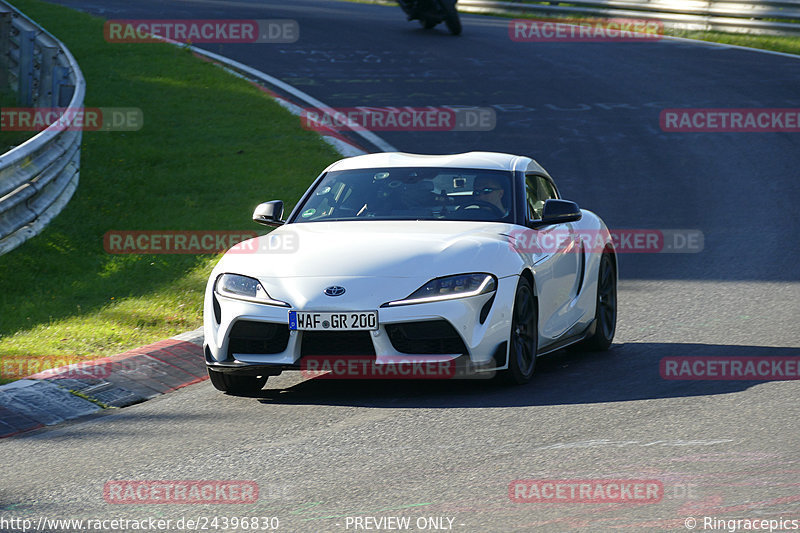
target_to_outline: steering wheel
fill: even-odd
[[[470,200],[470,202],[466,204],[462,205],[457,208],[457,211],[465,210],[469,209],[474,206],[476,208],[480,210],[488,210],[492,212],[492,214],[496,216],[496,218],[502,218],[505,214],[505,212],[495,205],[489,202],[480,200]]]

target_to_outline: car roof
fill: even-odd
[[[330,165],[325,171],[335,171],[374,168],[409,167],[455,168],[536,172],[546,173],[542,167],[532,159],[527,157],[503,153],[491,152],[472,152],[456,154],[438,155],[428,155],[397,152],[383,152],[352,157],[340,160]]]

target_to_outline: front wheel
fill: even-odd
[[[598,273],[598,285],[596,301],[595,326],[595,333],[584,341],[583,347],[592,351],[603,351],[608,350],[612,343],[615,334],[617,311],[617,277],[613,258],[610,251],[604,251],[601,258]]]
[[[262,389],[267,382],[268,376],[241,376],[217,371],[207,368],[211,383],[217,390],[234,395],[246,395],[256,393]]]
[[[503,372],[502,376],[507,383],[516,384],[524,384],[531,380],[536,364],[538,337],[538,315],[532,288],[530,282],[524,278],[520,278],[516,291],[512,315],[512,322],[511,326],[508,369]]]
[[[460,35],[462,31],[462,27],[457,9],[456,8],[456,0],[439,0],[443,15],[444,21],[449,31],[454,35]]]

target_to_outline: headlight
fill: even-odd
[[[288,303],[272,299],[257,279],[245,276],[234,274],[222,274],[217,280],[215,287],[215,292],[220,295],[231,298],[278,306],[289,307]]]
[[[386,306],[393,306],[424,303],[468,297],[495,292],[497,284],[496,278],[489,274],[479,273],[456,275],[433,279],[404,299],[387,303]]]

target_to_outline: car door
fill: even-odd
[[[579,286],[578,281],[582,273],[584,257],[581,240],[576,238],[574,222],[541,226],[536,223],[541,220],[545,200],[558,198],[558,194],[549,177],[533,173],[525,176],[526,209],[528,225],[534,228],[539,249],[543,252],[535,265],[536,280],[539,304],[539,327],[541,336],[550,339],[556,339],[570,328],[581,316],[580,310],[574,305]]]

